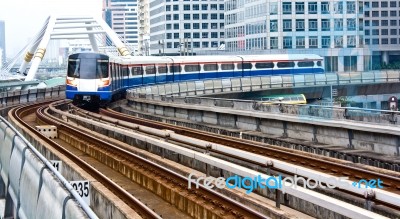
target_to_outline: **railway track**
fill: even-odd
[[[171,130],[178,134],[215,143],[231,147],[245,151],[277,159],[289,163],[312,169],[318,171],[330,174],[334,176],[345,176],[352,180],[371,179],[381,179],[383,182],[384,190],[399,194],[400,194],[400,178],[355,167],[348,166],[343,164],[337,163],[327,160],[325,160],[323,156],[320,160],[314,157],[307,156],[269,145],[243,139],[239,139],[234,137],[223,136],[189,128],[184,128],[177,126],[149,120],[135,117],[114,111],[101,109],[100,114],[136,124],[159,129]]]
[[[185,201],[187,206],[194,206],[194,209],[186,209],[186,213],[193,217],[200,217],[233,218],[264,218],[265,216],[210,189],[203,187],[196,189],[193,181],[192,189],[188,189],[188,179],[165,168],[157,164],[140,157],[130,152],[103,141],[96,139],[89,134],[78,130],[65,124],[61,120],[53,118],[49,114],[46,109],[47,106],[40,106],[39,104],[28,108],[18,108],[13,111],[13,115],[19,119],[35,111],[38,119],[44,123],[57,126],[59,134],[69,135],[86,143],[86,153],[91,154],[101,153],[106,154],[108,158],[103,161],[115,165],[119,165],[118,169],[131,169],[133,177],[140,181],[145,179],[147,187],[164,187],[168,189],[154,188],[156,190],[167,191],[162,194],[157,194],[166,199],[173,199],[172,196],[176,199],[180,197],[184,197],[180,202]],[[91,174],[123,200],[144,218],[155,218],[160,217],[129,193],[108,179],[101,173],[83,162],[73,154],[59,146],[49,139],[43,139],[48,143],[52,145]],[[38,134],[34,128],[28,125],[29,130]],[[205,213],[198,212],[204,211]]]

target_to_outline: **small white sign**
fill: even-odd
[[[55,169],[59,172],[61,173],[62,163],[62,161],[56,160],[50,160],[50,161]]]
[[[88,180],[84,180],[86,181],[70,181],[70,183],[72,186],[86,203],[89,205],[90,205],[90,184]]]

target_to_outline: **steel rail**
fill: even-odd
[[[140,215],[145,218],[156,218],[161,219],[161,217],[133,196],[127,192],[122,188],[99,171],[82,160],[77,156],[72,153],[50,139],[45,137],[41,139],[59,151],[71,160],[98,180],[118,196],[122,199]],[[16,119],[28,129],[33,133],[38,136],[43,136],[38,131],[22,120],[22,117],[32,113],[36,109],[36,114],[40,120],[53,124],[60,128],[63,124],[59,124],[55,121],[48,119],[42,112],[45,106],[39,106],[43,104],[38,104],[34,107],[29,107],[29,109],[25,109],[23,106],[15,110],[13,114]]]

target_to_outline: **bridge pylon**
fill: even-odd
[[[61,16],[54,15],[49,16],[39,33],[28,47],[23,62],[19,68],[19,72],[24,73],[29,63],[32,62],[24,81],[29,81],[33,80],[40,64],[46,52],[46,49],[50,40],[54,39],[55,40],[65,39],[69,40],[74,39],[89,39],[93,51],[99,52],[98,41],[103,43],[108,39],[100,35],[106,35],[112,42],[121,56],[130,56],[131,54],[129,50],[118,36],[105,22],[100,16]]]

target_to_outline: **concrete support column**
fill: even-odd
[[[364,70],[364,56],[360,55],[358,55],[357,58],[357,71],[359,72],[363,72]]]
[[[344,56],[338,56],[338,72],[344,72]]]
[[[382,51],[382,63],[388,64],[389,60],[389,58],[388,51]]]

